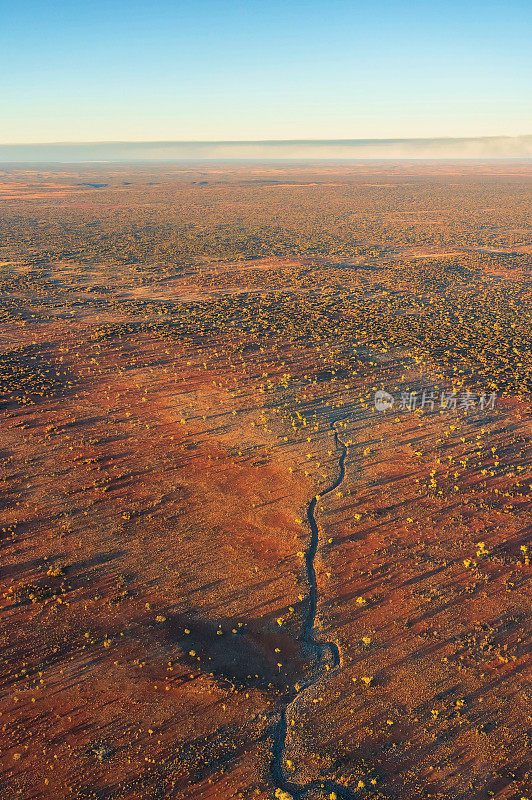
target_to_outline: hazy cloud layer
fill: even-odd
[[[487,158],[532,158],[532,135],[516,137],[480,137],[476,138],[329,140],[190,142],[113,142],[91,143],[16,144],[0,144],[0,162],[64,162],[209,159],[361,159],[388,158],[392,159]]]

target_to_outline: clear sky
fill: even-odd
[[[304,139],[516,135],[532,133],[532,2],[528,0],[375,0],[242,0],[48,0],[0,0],[0,142]]]

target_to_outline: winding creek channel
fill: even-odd
[[[289,795],[298,800],[311,790],[320,789],[342,800],[348,800],[356,797],[355,792],[340,784],[327,780],[316,780],[304,785],[297,784],[285,775],[284,760],[290,710],[294,704],[304,701],[306,693],[324,676],[326,664],[329,670],[340,667],[340,652],[335,642],[318,640],[315,636],[315,625],[319,598],[315,564],[315,560],[319,543],[319,530],[315,514],[318,501],[341,486],[345,476],[345,461],[347,454],[347,445],[340,440],[333,422],[334,437],[337,453],[339,450],[338,475],[329,487],[312,498],[307,506],[307,517],[311,534],[305,557],[306,574],[309,586],[308,603],[308,610],[302,621],[300,640],[305,647],[314,653],[315,663],[312,676],[298,689],[296,694],[282,710],[280,718],[274,729],[271,765],[271,776],[276,789]]]

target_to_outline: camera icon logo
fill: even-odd
[[[389,410],[393,407],[394,403],[394,399],[392,395],[387,392],[383,390],[379,390],[375,393],[374,400],[374,405],[377,411],[385,411]]]

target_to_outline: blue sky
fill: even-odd
[[[313,139],[515,135],[532,133],[532,4],[527,0],[501,2],[454,0],[348,2],[344,0],[273,1],[193,0],[186,3],[163,0],[66,0],[55,2],[2,0],[0,31],[0,142],[199,140]]]

